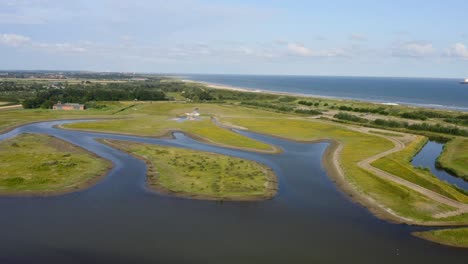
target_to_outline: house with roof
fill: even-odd
[[[53,105],[53,110],[84,110],[84,106],[83,104],[73,103],[68,103],[62,104],[61,102],[57,102],[59,103]]]

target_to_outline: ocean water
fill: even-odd
[[[250,89],[294,93],[320,96],[368,101],[386,103],[392,103],[458,110],[464,111],[468,111],[468,85],[464,85],[460,84],[461,79],[412,78],[368,77],[339,77],[317,76],[283,76],[251,75],[184,75],[179,77],[190,80]]]

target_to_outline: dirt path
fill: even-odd
[[[372,166],[371,163],[381,158],[404,149],[407,143],[414,141],[416,136],[410,134],[391,131],[395,134],[399,137],[394,137],[381,134],[372,133],[369,131],[379,131],[384,133],[388,131],[382,129],[341,125],[345,129],[349,129],[374,136],[378,136],[389,140],[394,143],[395,147],[391,149],[368,158],[359,162],[357,165],[362,168],[381,178],[404,186],[419,193],[428,197],[433,200],[451,207],[455,208],[455,210],[443,213],[432,215],[436,218],[444,218],[458,215],[468,213],[468,204],[467,204],[454,200],[397,176]],[[340,143],[336,149],[332,154],[332,164],[338,175],[342,181],[347,182],[339,162],[339,156],[344,144]],[[410,222],[414,222],[410,219],[407,219],[397,215],[385,208],[369,197],[362,197],[372,204],[377,206],[398,218]],[[245,128],[235,127],[231,127],[231,124],[225,124],[214,118],[217,125],[226,128],[246,129]],[[323,121],[317,120],[318,123]],[[304,118],[296,118],[300,120]]]
[[[456,208],[456,210],[444,213],[435,214],[433,217],[438,218],[442,218],[459,215],[459,214],[468,213],[468,204],[463,203],[449,198],[438,193],[406,180],[402,178],[377,168],[372,166],[371,163],[390,154],[403,150],[405,147],[405,142],[411,141],[410,137],[415,137],[406,134],[401,138],[397,138],[383,135],[371,134],[373,135],[382,137],[392,141],[395,145],[395,147],[389,150],[368,158],[359,162],[358,166],[373,173],[375,175],[389,181],[402,185],[428,197],[440,203]],[[369,128],[350,128],[360,132],[369,134]]]
[[[15,109],[22,109],[22,105],[20,104],[16,105],[2,106],[0,106],[0,110]]]

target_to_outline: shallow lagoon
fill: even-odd
[[[180,134],[176,134],[177,139],[169,140],[61,130],[52,127],[65,121],[55,121],[24,126],[0,136],[0,140],[24,132],[47,133],[81,146],[114,162],[115,167],[104,180],[87,190],[65,195],[48,197],[0,197],[0,209],[3,213],[0,218],[0,263],[60,262],[65,263],[101,263],[105,262],[122,263],[350,263],[459,263],[468,258],[468,250],[445,247],[412,237],[409,232],[429,229],[388,223],[376,218],[364,208],[352,202],[336,188],[327,176],[321,160],[328,143],[302,144],[245,132],[249,136],[281,147],[285,151],[280,155],[254,153],[209,145],[195,141]],[[126,154],[96,142],[95,138],[108,138],[184,147],[226,154],[254,160],[270,166],[278,175],[280,182],[280,191],[274,199],[261,202],[217,202],[192,200],[159,195],[145,187],[145,163]]]

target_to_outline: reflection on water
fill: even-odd
[[[90,189],[70,194],[50,197],[0,197],[0,263],[215,263],[378,263],[461,263],[468,258],[468,251],[441,246],[412,237],[409,232],[426,228],[392,224],[377,219],[365,209],[353,203],[333,185],[327,176],[320,161],[328,143],[302,144],[245,132],[243,134],[283,148],[281,155],[262,154],[224,148],[200,143],[180,134],[174,140],[170,140],[58,130],[51,127],[64,121],[30,125],[17,129],[6,135],[0,135],[0,140],[18,133],[27,132],[47,133],[79,145],[112,161],[116,166],[105,179]],[[250,202],[220,202],[192,200],[160,195],[146,188],[145,178],[146,168],[143,162],[126,154],[96,142],[94,138],[107,138],[175,146],[215,152],[254,160],[270,166],[280,179],[280,191],[273,200]]]
[[[412,164],[417,167],[418,166],[424,167],[430,169],[432,173],[440,179],[468,191],[468,182],[461,178],[456,177],[451,175],[444,170],[436,167],[436,161],[438,157],[439,157],[443,150],[443,144],[438,143],[433,141],[429,141],[413,159]]]

